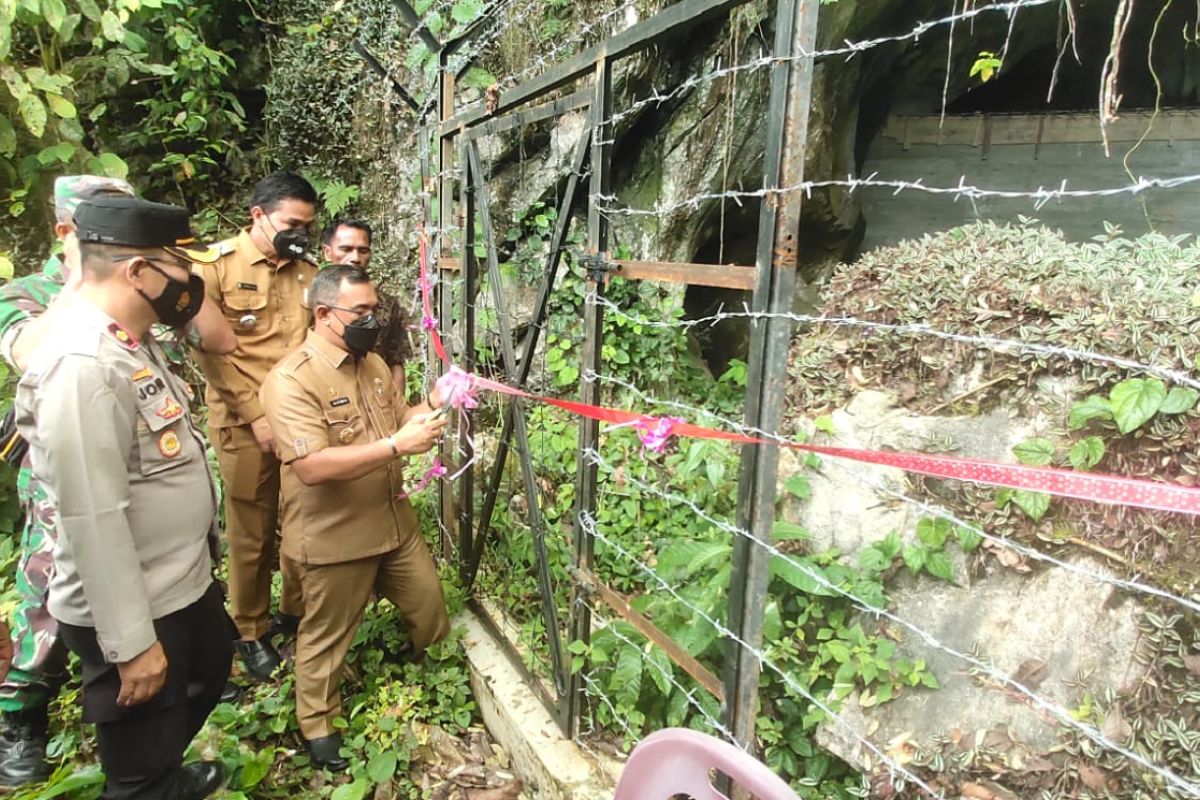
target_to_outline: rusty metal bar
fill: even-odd
[[[737,525],[751,537],[735,537],[729,599],[729,627],[737,636],[726,641],[724,722],[742,745],[754,746],[761,664],[757,652],[761,650],[771,555],[756,542],[770,542],[775,513],[778,446],[743,446],[739,480]],[[772,66],[763,184],[767,190],[802,182],[807,139],[813,65],[812,59],[793,59],[794,54],[815,51],[819,0],[779,0],[776,6],[774,56],[779,60]],[[796,192],[761,206],[757,250],[758,282],[751,305],[754,311],[786,312],[791,309],[795,288],[802,193]],[[772,317],[753,327],[747,380],[746,425],[768,431],[778,431],[783,417],[787,356],[792,326],[786,317]]]
[[[594,64],[594,99],[592,105],[593,128],[589,198],[607,195],[611,190],[612,154],[612,62],[602,55]],[[605,281],[602,273],[592,267],[586,276],[586,295],[583,320],[584,338],[581,355],[579,395],[581,403],[599,405],[601,397],[601,383],[604,309],[600,301],[604,298]],[[592,460],[581,457],[578,462],[573,527],[573,565],[576,570],[592,571],[594,563],[594,537],[583,523],[583,518],[595,516],[598,482],[598,467]],[[609,221],[595,202],[588,202],[588,249],[597,266],[608,260]],[[580,587],[574,586],[572,590],[570,641],[590,642],[591,618]],[[586,698],[586,687],[579,674],[572,674],[570,690],[567,697],[566,732],[571,738],[578,734],[579,723]],[[599,424],[596,420],[580,418],[579,449],[581,453],[599,448]]]
[[[454,180],[451,175],[454,159],[454,148],[452,140],[439,139],[437,160],[438,176],[438,213],[436,223],[442,234],[435,243],[438,249],[439,267],[441,254],[449,248],[444,232],[450,229],[454,208]],[[445,521],[442,532],[444,550],[448,549],[456,533],[457,517],[454,487],[443,481],[438,481],[438,488],[441,519]],[[445,69],[445,55],[439,52],[439,81],[438,112],[439,120],[443,120],[453,113],[455,100],[454,79]],[[446,331],[451,330],[453,318],[453,299],[446,280],[439,280],[436,289],[437,312]],[[438,446],[438,453],[443,463],[449,463],[450,445],[443,440]],[[445,371],[445,365],[438,359],[434,358],[439,376]]]
[[[561,697],[567,693],[568,679],[549,564],[545,522],[541,512],[541,496],[533,466],[524,409],[520,398],[512,397],[510,401],[516,443],[537,564],[537,576],[541,595],[542,611],[551,658],[556,692]],[[473,182],[486,252],[487,274],[496,313],[497,331],[506,373],[510,382],[520,377],[511,335],[512,331],[504,301],[502,279],[496,254],[489,198],[477,142],[467,141],[466,146],[470,177]]]
[[[757,285],[758,269],[752,266],[718,265],[682,262],[669,262],[644,260],[616,260],[611,262],[616,268],[612,275],[630,280],[643,280],[679,284],[705,286],[753,291]],[[442,261],[440,265],[444,270],[461,270],[461,260],[448,258]]]
[[[754,267],[715,265],[694,263],[627,260],[617,260],[615,276],[632,280],[642,280],[753,291],[757,284],[758,270]]]
[[[526,339],[514,385],[519,388],[525,388],[536,350],[549,309],[550,296],[556,283],[563,251],[562,244],[570,227],[579,193],[580,176],[590,150],[592,132],[589,125],[578,142],[572,163],[572,169],[559,207],[547,257],[547,265],[539,291],[532,323]],[[469,561],[465,586],[470,589],[479,566],[490,529],[491,519],[499,492],[510,447],[514,423],[513,407],[510,400],[507,405],[501,434],[499,438],[489,479],[483,495],[474,549],[463,554]]]
[[[466,175],[460,183],[460,203],[464,218],[462,262],[465,266],[461,298],[460,322],[462,333],[462,368],[469,373],[474,373],[476,356],[475,336],[476,328],[475,300],[478,287],[478,265],[475,253],[475,195],[473,181]],[[469,564],[467,554],[473,552],[474,500],[474,469],[467,468],[459,477],[458,486],[460,575],[465,577]],[[464,462],[470,463],[474,457],[474,425],[470,423],[459,426],[457,433],[458,445],[457,450]],[[469,162],[464,153],[459,157],[465,170],[469,170]],[[473,410],[462,409],[468,413],[473,417]]]
[[[548,119],[588,106],[593,98],[593,91],[589,88],[558,99],[507,114],[502,117],[491,119],[467,131],[465,135],[471,138],[495,134]]]
[[[413,30],[432,53],[437,53],[442,50],[442,43],[428,30],[420,16],[416,12],[405,0],[393,0],[394,5],[396,6],[405,22]]]
[[[724,691],[719,679],[650,620],[632,607],[626,597],[601,582],[598,577],[589,571],[581,570],[576,571],[575,578],[586,588],[598,596],[620,617],[631,624],[644,636],[660,648],[674,664],[678,666],[719,700],[724,701]]]
[[[747,2],[749,0],[682,0],[652,17],[569,59],[528,82],[503,92],[492,110],[485,107],[473,108],[451,118],[442,127],[444,137],[461,128],[470,128],[491,116],[505,112],[589,74],[599,60],[606,59],[611,62],[641,50],[675,34],[685,31]]]
[[[366,47],[361,41],[355,41],[352,46],[354,50],[377,76],[388,82],[391,87],[410,108],[415,112],[420,113],[421,107],[401,83],[390,74],[381,63]]]

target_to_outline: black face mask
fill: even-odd
[[[151,298],[139,288],[138,292],[149,304],[162,324],[174,328],[183,327],[197,315],[202,305],[205,294],[205,283],[199,275],[191,275],[186,282],[175,279],[150,262],[148,266],[164,277],[167,282],[162,292],[156,298]]]
[[[273,238],[272,245],[279,257],[294,260],[311,260],[308,254],[309,238],[307,231],[301,227],[278,231]]]
[[[382,329],[378,319],[373,315],[368,315],[359,318],[344,326],[342,337],[348,351],[357,358],[362,358],[374,348]]]

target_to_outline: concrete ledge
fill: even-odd
[[[453,624],[465,628],[463,642],[470,668],[470,685],[488,731],[511,754],[513,771],[526,783],[528,794],[540,800],[611,800],[620,766],[607,759],[604,764],[564,736],[556,723],[506,656],[501,647],[474,613],[468,609],[456,617]]]

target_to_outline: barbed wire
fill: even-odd
[[[1135,360],[1088,350],[1000,337],[956,333],[939,330],[923,323],[893,323],[879,322],[844,316],[807,315],[790,312],[755,312],[748,309],[741,311],[725,311],[721,308],[716,313],[692,319],[673,321],[660,320],[631,315],[607,298],[601,298],[593,290],[587,297],[605,308],[607,312],[633,323],[656,328],[682,328],[686,330],[699,326],[712,326],[726,320],[745,319],[754,322],[772,319],[784,319],[798,323],[850,327],[889,332],[914,337],[930,337],[994,351],[1016,350],[1021,352],[1109,366],[1149,375],[1200,390],[1200,381],[1181,370],[1139,362]]]
[[[922,628],[883,608],[875,606],[830,580],[819,571],[793,558],[771,543],[761,540],[748,531],[713,517],[688,498],[665,491],[631,476],[626,471],[622,478],[642,490],[667,501],[683,504],[703,519],[723,531],[750,541],[773,557],[778,558],[798,570],[823,587],[849,600],[866,613],[889,620],[921,638],[928,646],[969,664],[1028,698],[1036,707],[1052,715],[1063,724],[1080,732],[1099,746],[1116,753],[1150,770],[1178,789],[1194,797],[1200,797],[1200,786],[1184,780],[1169,770],[1156,764],[1106,737],[1099,729],[1075,719],[1068,709],[1046,700],[1023,684],[978,658],[953,648]],[[617,468],[606,460],[595,450],[589,448],[582,453],[589,462],[613,475]]]
[[[623,4],[601,15],[591,22],[578,28],[572,35],[555,45],[546,55],[538,57],[536,61],[530,64],[520,71],[501,78],[496,82],[500,88],[517,84],[522,80],[533,75],[543,69],[554,66],[556,57],[575,45],[583,41],[594,31],[616,16],[636,6],[639,0],[626,0]]]
[[[883,36],[856,41],[845,40],[840,46],[819,50],[805,51],[786,57],[764,55],[746,62],[721,68],[684,80],[670,90],[664,91],[654,88],[649,96],[636,101],[624,109],[601,121],[600,125],[613,125],[651,105],[658,105],[703,84],[741,73],[757,71],[772,66],[813,59],[828,58],[844,55],[848,60],[862,53],[883,45],[911,41],[919,41],[923,35],[936,28],[974,19],[987,14],[1001,13],[1013,17],[1019,9],[1056,4],[1063,0],[1011,0],[973,8],[934,20],[922,21],[905,33]],[[460,56],[455,64],[459,67],[476,59],[486,48],[478,44],[474,50]],[[497,85],[507,85],[532,73],[527,69],[497,79]],[[502,28],[509,26],[519,15],[509,15],[509,20]],[[537,66],[552,66],[549,62],[540,59]],[[431,101],[427,99],[425,110],[432,107]],[[497,39],[500,33],[494,33],[492,40]]]
[[[608,630],[615,638],[637,651],[644,664],[649,664],[670,683],[673,688],[680,692],[687,698],[687,702],[695,709],[712,729],[720,734],[729,742],[745,749],[747,748],[738,742],[736,736],[724,725],[702,706],[695,698],[697,687],[690,689],[683,686],[675,677],[672,670],[668,670],[645,654],[644,646],[638,644],[620,632],[613,620],[600,613],[597,609],[585,600],[580,600],[581,605],[587,608],[594,618],[603,621],[603,630]]]
[[[586,511],[578,515],[580,525],[588,535],[609,547],[639,569],[684,607],[710,626],[721,635],[736,643],[757,660],[761,667],[769,668],[778,675],[790,689],[807,700],[829,717],[830,721],[843,728],[861,744],[881,759],[893,777],[897,772],[920,788],[930,797],[945,800],[945,795],[931,786],[888,755],[861,732],[773,662],[764,651],[751,645],[705,611],[684,598],[679,591],[650,566],[616,542],[600,532],[598,522]]]
[[[1063,560],[1014,540],[994,534],[938,506],[894,490],[883,483],[870,480],[867,470],[854,470],[850,474],[855,480],[906,504],[965,529],[993,544],[1013,551],[1025,557],[1116,588],[1152,596],[1200,614],[1200,603],[1155,586],[1143,583],[1135,579],[1125,579]],[[710,411],[674,401],[661,400],[641,392],[637,387],[614,377],[599,375],[587,369],[583,376],[618,385],[635,393],[645,401],[704,416],[718,422],[739,433],[756,436],[783,444],[793,444],[794,440],[725,417]],[[854,445],[835,436],[835,443],[849,447]]]
[[[625,720],[623,715],[617,710],[602,688],[587,672],[581,671],[579,674],[587,689],[597,690],[586,692],[591,696],[595,697],[607,706],[615,722],[619,724],[633,742],[639,742],[642,737],[633,731]]]
[[[591,196],[602,212],[609,217],[630,216],[662,217],[685,210],[696,211],[706,202],[731,199],[740,204],[742,200],[772,198],[803,191],[808,198],[814,190],[826,188],[845,188],[851,193],[864,188],[890,189],[895,196],[905,191],[916,191],[934,195],[951,195],[957,199],[965,197],[973,201],[986,198],[1032,200],[1035,212],[1054,200],[1110,197],[1124,195],[1135,196],[1148,191],[1174,189],[1200,182],[1200,173],[1167,178],[1141,176],[1126,185],[1097,189],[1069,189],[1065,178],[1057,188],[1039,187],[1033,190],[994,189],[968,184],[964,175],[955,186],[927,186],[922,178],[914,180],[877,180],[874,173],[864,178],[849,176],[844,180],[808,180],[791,186],[772,189],[738,190],[699,193],[683,200],[666,204],[657,204],[653,209],[613,205],[619,199],[613,194],[595,194]]]

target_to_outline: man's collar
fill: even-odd
[[[349,352],[341,348],[324,338],[313,329],[309,329],[306,335],[306,345],[310,346],[336,368],[340,368],[350,356]]]
[[[250,233],[251,228],[247,227],[241,229],[238,235],[238,249],[256,256],[251,262],[253,264],[264,262],[272,264],[270,260],[258,247]]]

